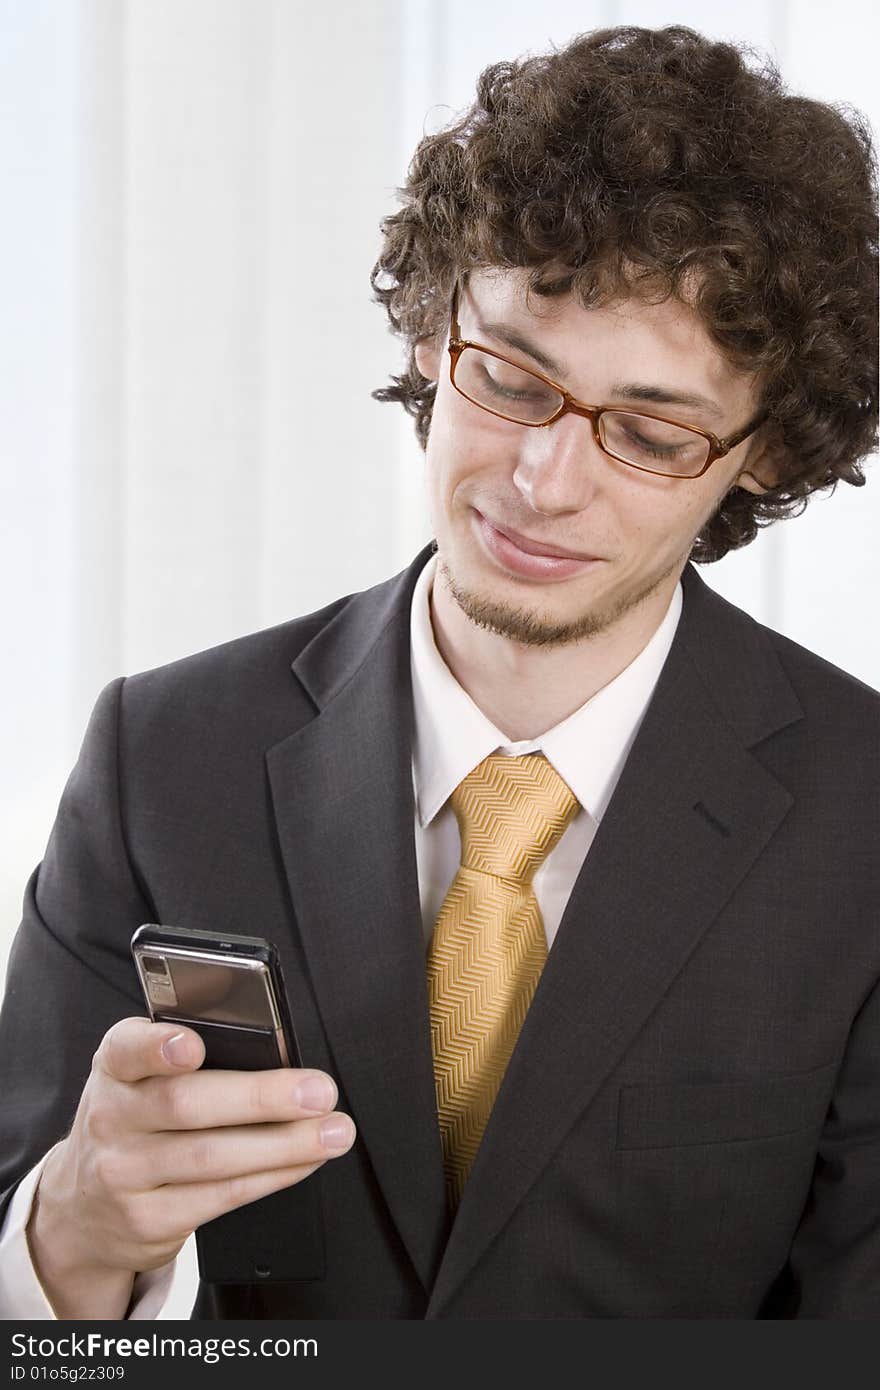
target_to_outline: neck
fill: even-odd
[[[574,642],[553,646],[526,645],[479,626],[466,616],[453,597],[438,566],[430,598],[430,613],[436,645],[449,669],[480,710],[511,742],[536,739],[573,713],[619,675],[638,656],[656,632],[667,611],[679,576],[677,571],[598,633]]]

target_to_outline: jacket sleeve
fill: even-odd
[[[793,1318],[880,1320],[880,981],[860,1009],[852,1029],[819,1146],[810,1193],[790,1251],[789,1265]]]
[[[120,678],[106,687],[96,703],[77,762],[65,788],[43,862],[32,875],[25,892],[23,919],[10,952],[5,993],[0,1019],[0,1221],[19,1181],[70,1128],[94,1053],[107,1029],[122,1017],[146,1014],[127,944],[135,928],[154,916],[128,857],[122,825],[118,770],[119,712],[124,680]]]

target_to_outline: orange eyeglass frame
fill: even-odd
[[[716,460],[723,457],[753,433],[767,418],[767,412],[762,412],[745,428],[725,438],[699,427],[653,413],[633,410],[620,406],[591,406],[578,400],[559,383],[539,371],[472,340],[463,339],[457,316],[459,287],[457,283],[452,299],[448,349],[450,356],[450,381],[454,388],[470,403],[502,419],[531,428],[541,428],[551,425],[567,413],[577,414],[590,420],[596,444],[606,455],[633,468],[662,476],[693,479],[702,476]],[[455,368],[462,353],[468,346],[526,372],[542,381],[563,398],[559,408],[548,420],[536,422],[518,420],[473,400],[455,385]],[[601,439],[598,422],[605,411],[635,415],[676,426],[705,438],[709,444],[709,454],[698,473],[678,474],[637,464],[610,451]]]

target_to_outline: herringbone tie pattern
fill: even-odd
[[[535,871],[559,840],[578,809],[578,801],[543,754],[512,757],[497,753],[488,756],[462,781],[450,797],[462,839],[461,865],[441,907],[428,956],[428,983],[439,1125],[443,1142],[448,1197],[453,1208],[459,1199],[547,955],[545,930],[531,882]]]

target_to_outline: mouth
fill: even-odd
[[[574,551],[558,545],[549,545],[532,539],[521,534],[506,526],[502,526],[483,517],[482,519],[492,526],[494,530],[504,536],[525,553],[529,555],[585,561],[593,561],[599,558],[595,556]]]
[[[564,547],[538,542],[511,529],[492,522],[477,510],[473,508],[473,524],[484,551],[492,561],[508,575],[521,579],[544,581],[564,580],[583,573],[604,562],[600,558],[572,551]]]

